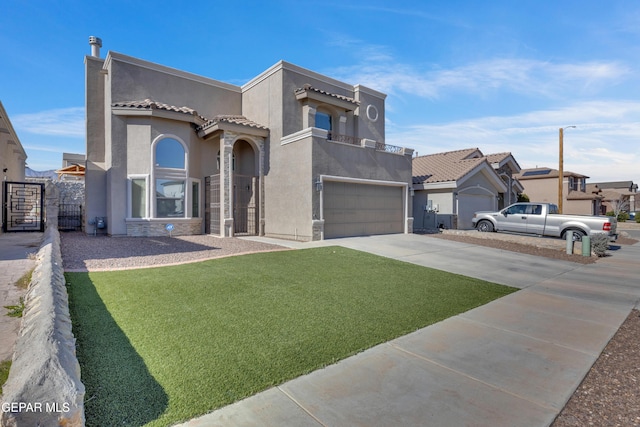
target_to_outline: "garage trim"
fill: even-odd
[[[324,224],[324,191],[323,189],[325,181],[341,182],[371,185],[401,187],[403,195],[403,231],[406,235],[408,232],[409,185],[407,182],[367,179],[346,177],[329,175],[319,175],[318,181],[316,183],[316,189],[319,190],[320,196],[320,208],[321,220]],[[321,234],[321,240],[324,240],[324,230]]]

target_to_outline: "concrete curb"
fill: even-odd
[[[3,399],[1,407],[0,425],[8,427],[29,426],[84,426],[84,401],[85,389],[80,378],[80,369],[75,350],[75,339],[73,335],[64,276],[60,246],[60,236],[54,221],[48,224],[37,258],[31,282],[25,298],[25,307],[20,330],[16,343],[9,377],[3,388]],[[57,215],[57,207],[53,206],[47,213]]]

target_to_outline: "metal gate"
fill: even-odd
[[[221,235],[220,218],[220,174],[205,177],[205,233],[208,234]]]
[[[258,195],[257,193],[259,178],[254,176],[238,175],[233,175],[233,221],[234,227],[233,234],[239,236],[246,235],[258,235],[259,230],[258,209]],[[205,178],[205,234],[223,235],[225,233],[221,229],[221,208],[220,185],[220,175],[213,175]]]
[[[8,232],[37,231],[44,231],[44,184],[40,183],[30,183],[5,181],[3,195],[3,231]]]
[[[60,204],[58,214],[58,229],[65,231],[82,231],[82,206],[75,204]]]
[[[234,222],[234,235],[258,235],[258,211],[257,207],[258,203],[257,191],[259,178],[254,176],[238,175],[234,175],[234,210],[233,214]]]

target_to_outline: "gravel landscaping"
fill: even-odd
[[[179,264],[248,253],[282,250],[286,249],[281,246],[233,238],[219,238],[207,235],[184,236],[178,237],[114,237],[89,235],[79,232],[61,233],[61,246],[64,270],[70,272],[117,270]]]

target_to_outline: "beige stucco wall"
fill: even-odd
[[[12,181],[21,182],[25,180],[25,171],[27,155],[14,129],[10,119],[1,101],[0,104],[0,179],[4,181]],[[4,223],[4,209],[0,209],[0,224]],[[0,187],[0,192],[5,190]],[[3,230],[0,226],[0,234]]]
[[[527,195],[532,202],[538,202],[558,204],[558,177],[550,179],[539,179],[519,180],[524,188],[523,193]],[[569,178],[565,176],[563,183],[563,190],[564,196],[562,213],[566,214],[593,215],[593,199],[581,200],[566,200],[569,193],[568,188]],[[575,192],[584,195],[585,193],[579,192]]]
[[[25,178],[25,164],[27,155],[14,129],[10,119],[1,101],[0,104],[0,176],[2,180],[23,182]]]
[[[547,179],[539,179],[519,180],[524,188],[523,193],[527,195],[532,202],[540,202],[558,204],[558,179],[556,178],[551,180]],[[565,179],[564,185],[567,186],[567,180]]]
[[[314,183],[321,175],[411,183],[411,156],[379,152],[372,148],[359,147],[327,141],[326,137],[312,136],[313,131],[305,126],[303,102],[296,99],[295,90],[307,84],[326,92],[361,100],[361,107],[353,106],[353,110],[340,113],[339,108],[327,107],[338,116],[342,114],[346,119],[342,132],[346,135],[384,142],[384,95],[364,87],[355,87],[282,61],[243,87],[243,115],[270,128],[265,169],[265,234],[270,236],[306,240],[314,238],[313,221],[320,218],[320,193],[316,191]],[[362,108],[370,104],[375,105],[379,115],[375,122],[354,114],[359,110],[364,115]],[[291,142],[283,143],[281,139],[306,130],[305,136]],[[319,103],[309,101],[315,107]],[[339,123],[333,123],[336,130]],[[407,215],[411,217],[411,207]]]
[[[205,173],[210,174],[216,173],[216,158],[219,147],[215,142],[206,142],[199,139],[193,129],[190,116],[176,113],[174,119],[135,115],[137,111],[133,110],[131,115],[112,114],[110,106],[115,102],[141,101],[147,99],[179,107],[188,106],[209,119],[219,114],[240,114],[242,101],[239,87],[183,72],[116,53],[111,53],[106,60],[92,57],[86,57],[87,125],[87,189],[87,222],[96,217],[107,217],[107,233],[114,235],[127,234],[128,198],[127,176],[135,175],[151,175],[151,145],[154,139],[162,135],[172,135],[184,142],[189,153],[188,177],[202,179]],[[86,230],[94,230],[91,225]]]
[[[285,62],[278,63],[241,88],[116,53],[110,53],[106,60],[88,57],[86,61],[88,126],[87,199],[88,218],[107,217],[107,233],[116,235],[127,233],[128,197],[127,177],[132,176],[150,176],[148,191],[153,191],[151,143],[161,135],[177,137],[186,145],[189,155],[188,176],[202,180],[206,176],[218,173],[217,154],[221,146],[221,134],[216,134],[206,140],[199,138],[194,131],[194,118],[180,113],[156,114],[152,111],[112,108],[112,104],[149,99],[178,107],[187,106],[209,119],[219,115],[240,115],[269,128],[269,135],[264,142],[264,160],[263,169],[265,234],[308,241],[313,237],[313,220],[320,216],[318,195],[313,182],[320,175],[342,176],[351,178],[390,181],[411,184],[411,155],[380,152],[371,147],[355,147],[328,141],[310,134],[293,142],[282,144],[283,138],[304,130],[302,125],[311,126],[308,116],[304,117],[303,103],[296,99],[294,90],[308,84],[318,89],[358,100],[360,104],[341,101],[348,111],[331,107],[341,134],[384,143],[384,94],[362,86],[353,86]],[[257,142],[237,146],[238,173],[260,172]],[[367,114],[367,106],[376,107]],[[205,181],[200,181],[202,193]]]

